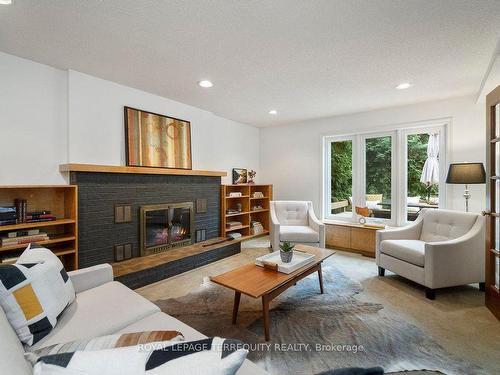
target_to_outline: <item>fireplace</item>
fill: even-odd
[[[165,251],[171,248],[189,245],[193,243],[194,233],[194,225],[193,202],[184,202],[184,203],[149,205],[140,207],[140,255],[144,256]]]

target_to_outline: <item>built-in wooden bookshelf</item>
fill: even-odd
[[[9,232],[39,228],[48,235],[49,240],[36,242],[53,251],[61,260],[65,266],[66,270],[74,270],[78,268],[78,220],[77,185],[8,185],[10,186],[0,186],[0,206],[14,206],[15,199],[27,199],[27,211],[37,211],[48,210],[55,216],[57,220],[41,222],[27,222],[0,226],[0,237],[6,237]],[[11,245],[0,246],[0,260],[13,260],[22,253],[29,244],[15,244]]]
[[[273,186],[268,184],[240,184],[236,185],[221,185],[221,236],[225,237],[231,233],[237,232],[241,234],[243,240],[269,233],[269,214],[270,204],[273,194]],[[262,224],[264,231],[261,233],[254,233],[252,225],[252,221],[256,221]],[[227,226],[229,221],[236,221],[241,223],[241,226],[231,227]],[[229,195],[232,193],[240,193],[241,197],[233,197]],[[230,212],[227,210],[236,210],[240,205],[241,211],[237,212]],[[262,193],[261,198],[254,193]]]

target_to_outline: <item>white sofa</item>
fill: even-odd
[[[279,249],[280,242],[287,241],[294,244],[298,243],[325,248],[325,225],[318,220],[314,212],[312,202],[308,201],[270,201],[270,213],[271,219],[270,234],[271,246],[275,252]]]
[[[24,348],[8,321],[3,310],[0,307],[0,374],[32,375],[33,371],[31,366],[24,358],[25,351],[74,340],[118,333],[127,333],[157,330],[176,330],[182,333],[187,340],[197,340],[207,337],[184,323],[160,311],[158,307],[122,284],[113,280],[112,266],[106,264],[79,270],[68,273],[73,283],[77,294],[75,300],[61,315],[56,326],[50,334],[32,347]],[[237,374],[268,374],[251,362],[247,359]]]
[[[377,231],[376,262],[379,268],[379,275],[383,276],[386,269],[426,287],[426,297],[434,300],[436,289],[474,283],[480,283],[480,289],[484,290],[485,273],[484,262],[484,248],[485,244],[484,221],[481,215],[456,211],[437,209],[424,209],[412,224],[402,228]]]

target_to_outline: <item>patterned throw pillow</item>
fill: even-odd
[[[96,351],[79,351],[71,353],[66,353],[41,357],[34,367],[34,375],[51,375],[55,374],[68,375],[78,374],[93,375],[184,375],[188,374],[193,375],[234,375],[244,362],[248,351],[242,348],[243,344],[237,340],[225,339],[216,337],[197,341],[174,343],[165,343],[158,348],[156,345],[134,346]]]
[[[30,244],[19,258],[16,264],[10,265],[0,265],[0,303],[11,325],[16,332],[21,342],[31,346],[49,334],[57,322],[57,318],[61,313],[75,298],[75,291],[62,263],[50,250]]]
[[[177,342],[185,340],[183,336],[179,331],[144,331],[146,332],[131,333],[108,335],[95,338],[77,340],[70,342],[48,346],[37,350],[33,352],[26,352],[25,356],[28,361],[35,365],[39,358],[45,356],[78,351],[94,351],[151,343],[162,342]]]

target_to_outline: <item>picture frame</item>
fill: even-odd
[[[191,125],[189,121],[147,111],[125,106],[124,113],[126,152],[126,166],[164,168],[192,170],[191,139]]]
[[[247,182],[247,169],[243,168],[233,168],[232,173],[232,183],[235,184],[246,184]]]

